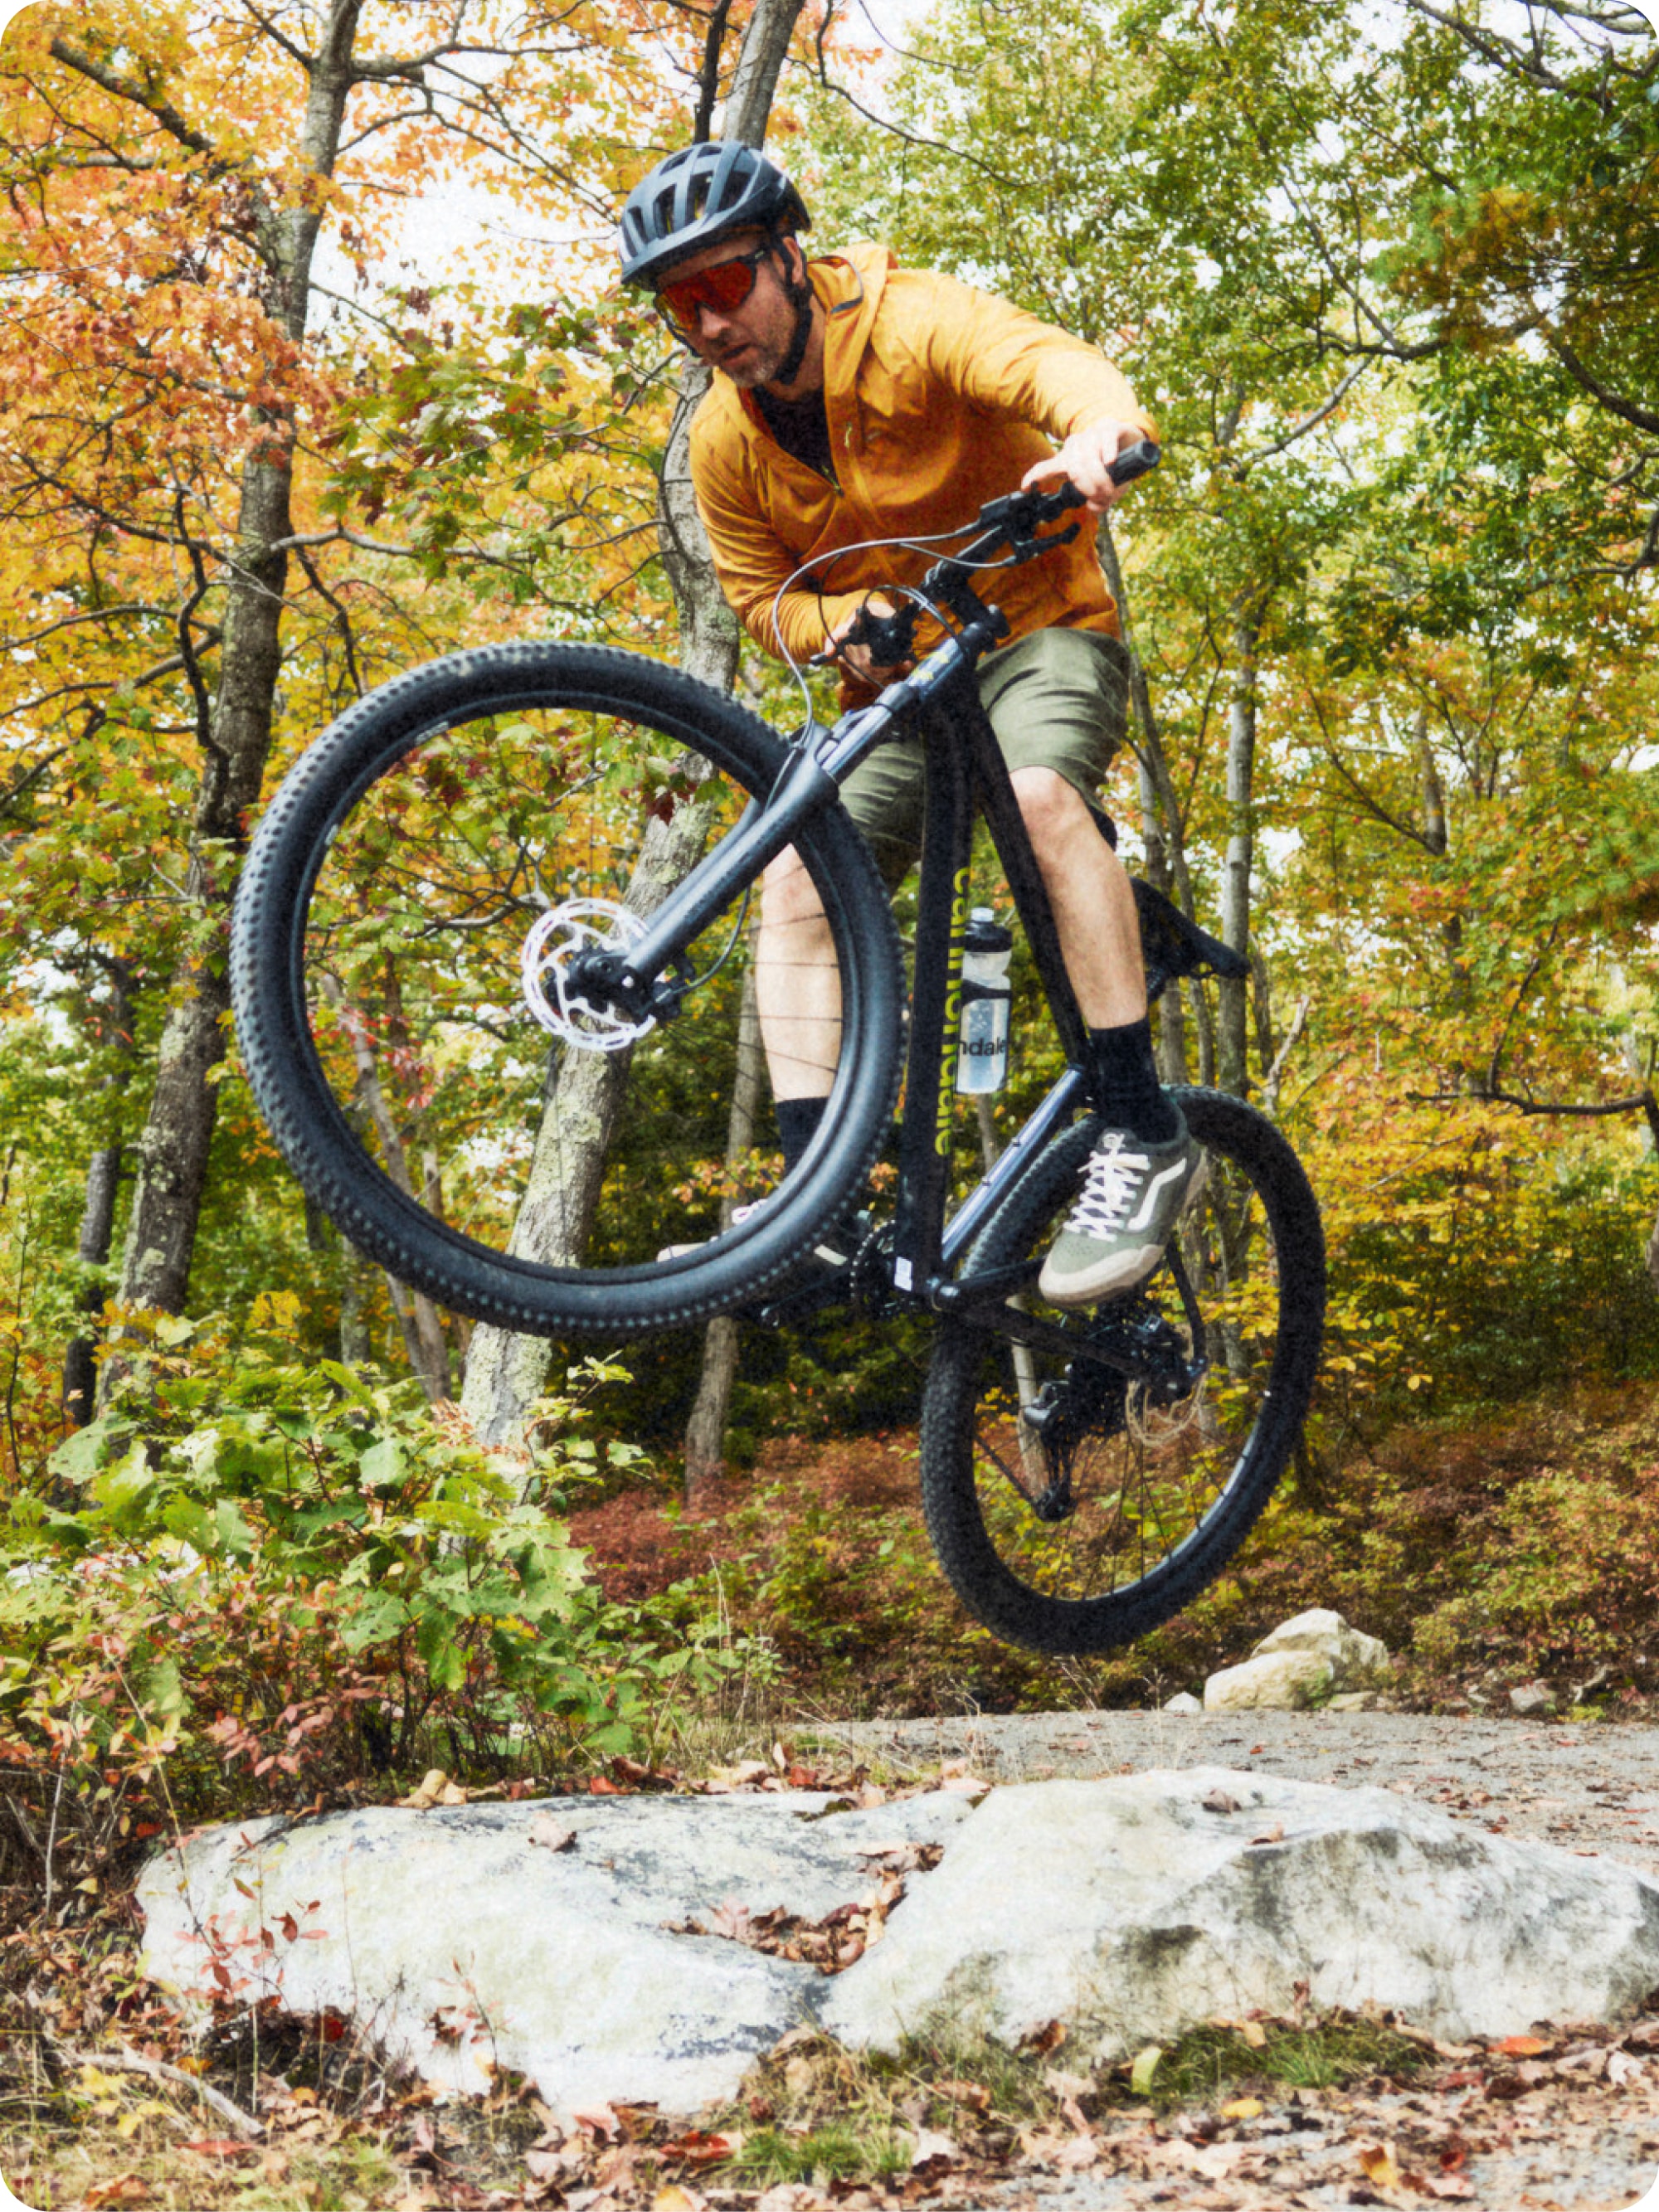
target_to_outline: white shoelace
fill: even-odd
[[[1103,1138],[1089,1159],[1084,1188],[1065,1224],[1066,1231],[1096,1237],[1109,1237],[1121,1229],[1152,1163],[1145,1153],[1124,1149],[1128,1140],[1116,1131]]]

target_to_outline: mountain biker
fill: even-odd
[[[1098,515],[1120,495],[1106,471],[1119,450],[1154,432],[1123,376],[1095,348],[946,276],[902,269],[887,248],[865,244],[808,264],[799,240],[811,221],[795,185],[767,157],[741,144],[712,141],[671,153],[629,194],[620,224],[623,281],[650,290],[672,332],[714,372],[690,429],[692,483],[723,593],[761,649],[802,661],[829,646],[842,665],[843,703],[860,701],[895,675],[848,635],[862,606],[892,612],[878,586],[918,580],[927,560],[892,547],[851,554],[830,568],[831,589],[809,575],[775,596],[807,557],[866,539],[935,534],[1007,489],[1067,477]],[[1116,665],[1102,642],[1120,629],[1090,532],[998,580],[1012,639],[979,664],[979,692],[1005,754],[1087,1032],[1091,1095],[1105,1121],[1079,1197],[1044,1264],[1040,1292],[1054,1305],[1088,1304],[1132,1285],[1156,1267],[1173,1224],[1201,1179],[1201,1154],[1155,1070],[1133,891],[1091,803],[1112,756]],[[831,933],[805,870],[789,850],[767,869],[757,952],[757,994],[787,1171],[802,1158],[825,1112],[841,1010]],[[885,744],[849,776],[840,794],[893,889],[919,854],[924,756],[917,737]],[[830,1231],[818,1257],[842,1258],[845,1232]]]

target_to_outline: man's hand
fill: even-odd
[[[866,610],[872,617],[886,620],[897,611],[884,596],[872,594],[864,604],[864,608],[853,610],[830,633],[828,645],[839,661],[858,678],[878,690],[893,678],[907,674],[915,665],[912,659],[892,665],[878,666],[872,662],[868,645],[845,643],[846,637]]]
[[[1139,441],[1148,434],[1139,425],[1121,422],[1114,418],[1103,418],[1073,433],[1054,456],[1034,465],[1022,480],[1022,490],[1065,477],[1084,495],[1089,511],[1100,514],[1110,507],[1129,487],[1114,483],[1108,471],[1121,450]]]

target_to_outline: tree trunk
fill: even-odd
[[[1160,892],[1173,898],[1190,920],[1196,919],[1181,810],[1143,664],[1134,645],[1130,609],[1109,515],[1103,515],[1097,528],[1097,544],[1109,586],[1118,606],[1123,641],[1129,654],[1129,705],[1133,724],[1130,741],[1135,750],[1147,879]],[[1160,1078],[1165,1085],[1183,1085],[1190,1081],[1184,1003],[1178,982],[1165,991],[1158,1004],[1157,1054]],[[1208,1011],[1194,982],[1194,1002],[1206,1066],[1214,1065]]]
[[[124,1147],[118,1144],[101,1148],[94,1153],[88,1167],[85,1202],[77,1244],[77,1259],[84,1267],[101,1268],[108,1262]],[[77,1334],[66,1346],[63,1376],[63,1409],[72,1427],[84,1427],[93,1418],[95,1407],[97,1336]],[[100,1282],[82,1289],[80,1300],[82,1311],[92,1316],[101,1312],[106,1295]]]
[[[235,555],[229,565],[216,694],[201,733],[204,756],[185,885],[193,921],[186,947],[170,981],[170,1009],[161,1042],[156,1082],[144,1128],[137,1143],[137,1179],[118,1296],[125,1306],[179,1311],[185,1299],[217,1103],[213,1073],[225,1055],[228,989],[224,953],[228,911],[246,813],[257,802],[271,740],[288,556],[276,548],[289,534],[294,422],[280,402],[256,409],[257,434],[241,471]],[[309,69],[309,94],[297,166],[318,178],[331,175],[337,152],[362,0],[331,0]],[[308,191],[284,210],[258,203],[252,218],[266,274],[268,306],[296,344],[305,337],[312,264],[321,217],[318,194]],[[280,385],[282,367],[271,363],[270,382]]]
[[[697,1486],[725,1474],[725,1436],[732,1387],[737,1369],[739,1326],[734,1316],[720,1316],[707,1327],[698,1390],[687,1425],[684,1444],[684,1488],[687,1504],[694,1503]],[[728,1227],[737,1204],[735,1184],[744,1156],[754,1142],[764,1072],[753,960],[744,976],[739,1016],[736,1071],[728,1126],[726,1162],[729,1188],[720,1207],[720,1226]]]
[[[1264,610],[1259,599],[1242,596],[1234,605],[1233,644],[1237,665],[1229,714],[1226,794],[1229,833],[1222,884],[1222,938],[1230,948],[1248,955],[1250,949],[1250,907],[1254,848],[1254,770],[1257,725],[1259,668],[1256,657]],[[1223,1088],[1243,1098],[1249,1091],[1249,982],[1243,980],[1219,983],[1218,1078]]]
[[[118,1140],[97,1149],[88,1163],[84,1206],[77,1243],[77,1261],[85,1268],[100,1270],[99,1275],[83,1284],[79,1297],[80,1310],[93,1322],[102,1315],[109,1291],[102,1273],[110,1258],[125,1147]],[[130,963],[118,957],[100,957],[111,985],[109,1025],[118,1060],[103,1085],[106,1091],[118,1098],[131,1080],[136,1053],[136,1007]],[[71,1426],[85,1426],[94,1416],[97,1393],[96,1359],[99,1335],[94,1327],[90,1333],[74,1336],[65,1348],[63,1376],[63,1409]]]
[[[550,1265],[575,1263],[584,1250],[628,1077],[631,1053],[600,1054],[567,1052],[558,1068],[513,1237],[513,1251]],[[681,625],[681,666],[718,689],[730,690],[737,667],[740,634],[719,587],[690,483],[689,437],[691,417],[707,385],[702,364],[687,362],[664,460],[658,503],[659,545]],[[480,1439],[489,1446],[514,1448],[521,1442],[531,1408],[546,1385],[551,1355],[546,1341],[482,1326],[474,1331],[467,1358],[461,1405]],[[723,138],[761,145],[778,76],[803,0],[759,0],[744,29],[722,131]],[[653,819],[623,903],[646,916],[676,887],[700,856],[708,827],[708,810],[696,801],[678,806],[668,824]],[[705,64],[717,69],[717,52]]]

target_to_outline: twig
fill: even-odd
[[[246,2140],[258,2140],[266,2133],[264,2125],[216,2089],[181,2068],[125,2050],[90,2051],[76,2050],[53,2043],[54,2051],[61,2060],[103,2070],[129,2071],[191,2090],[204,2100],[217,2116]]]

